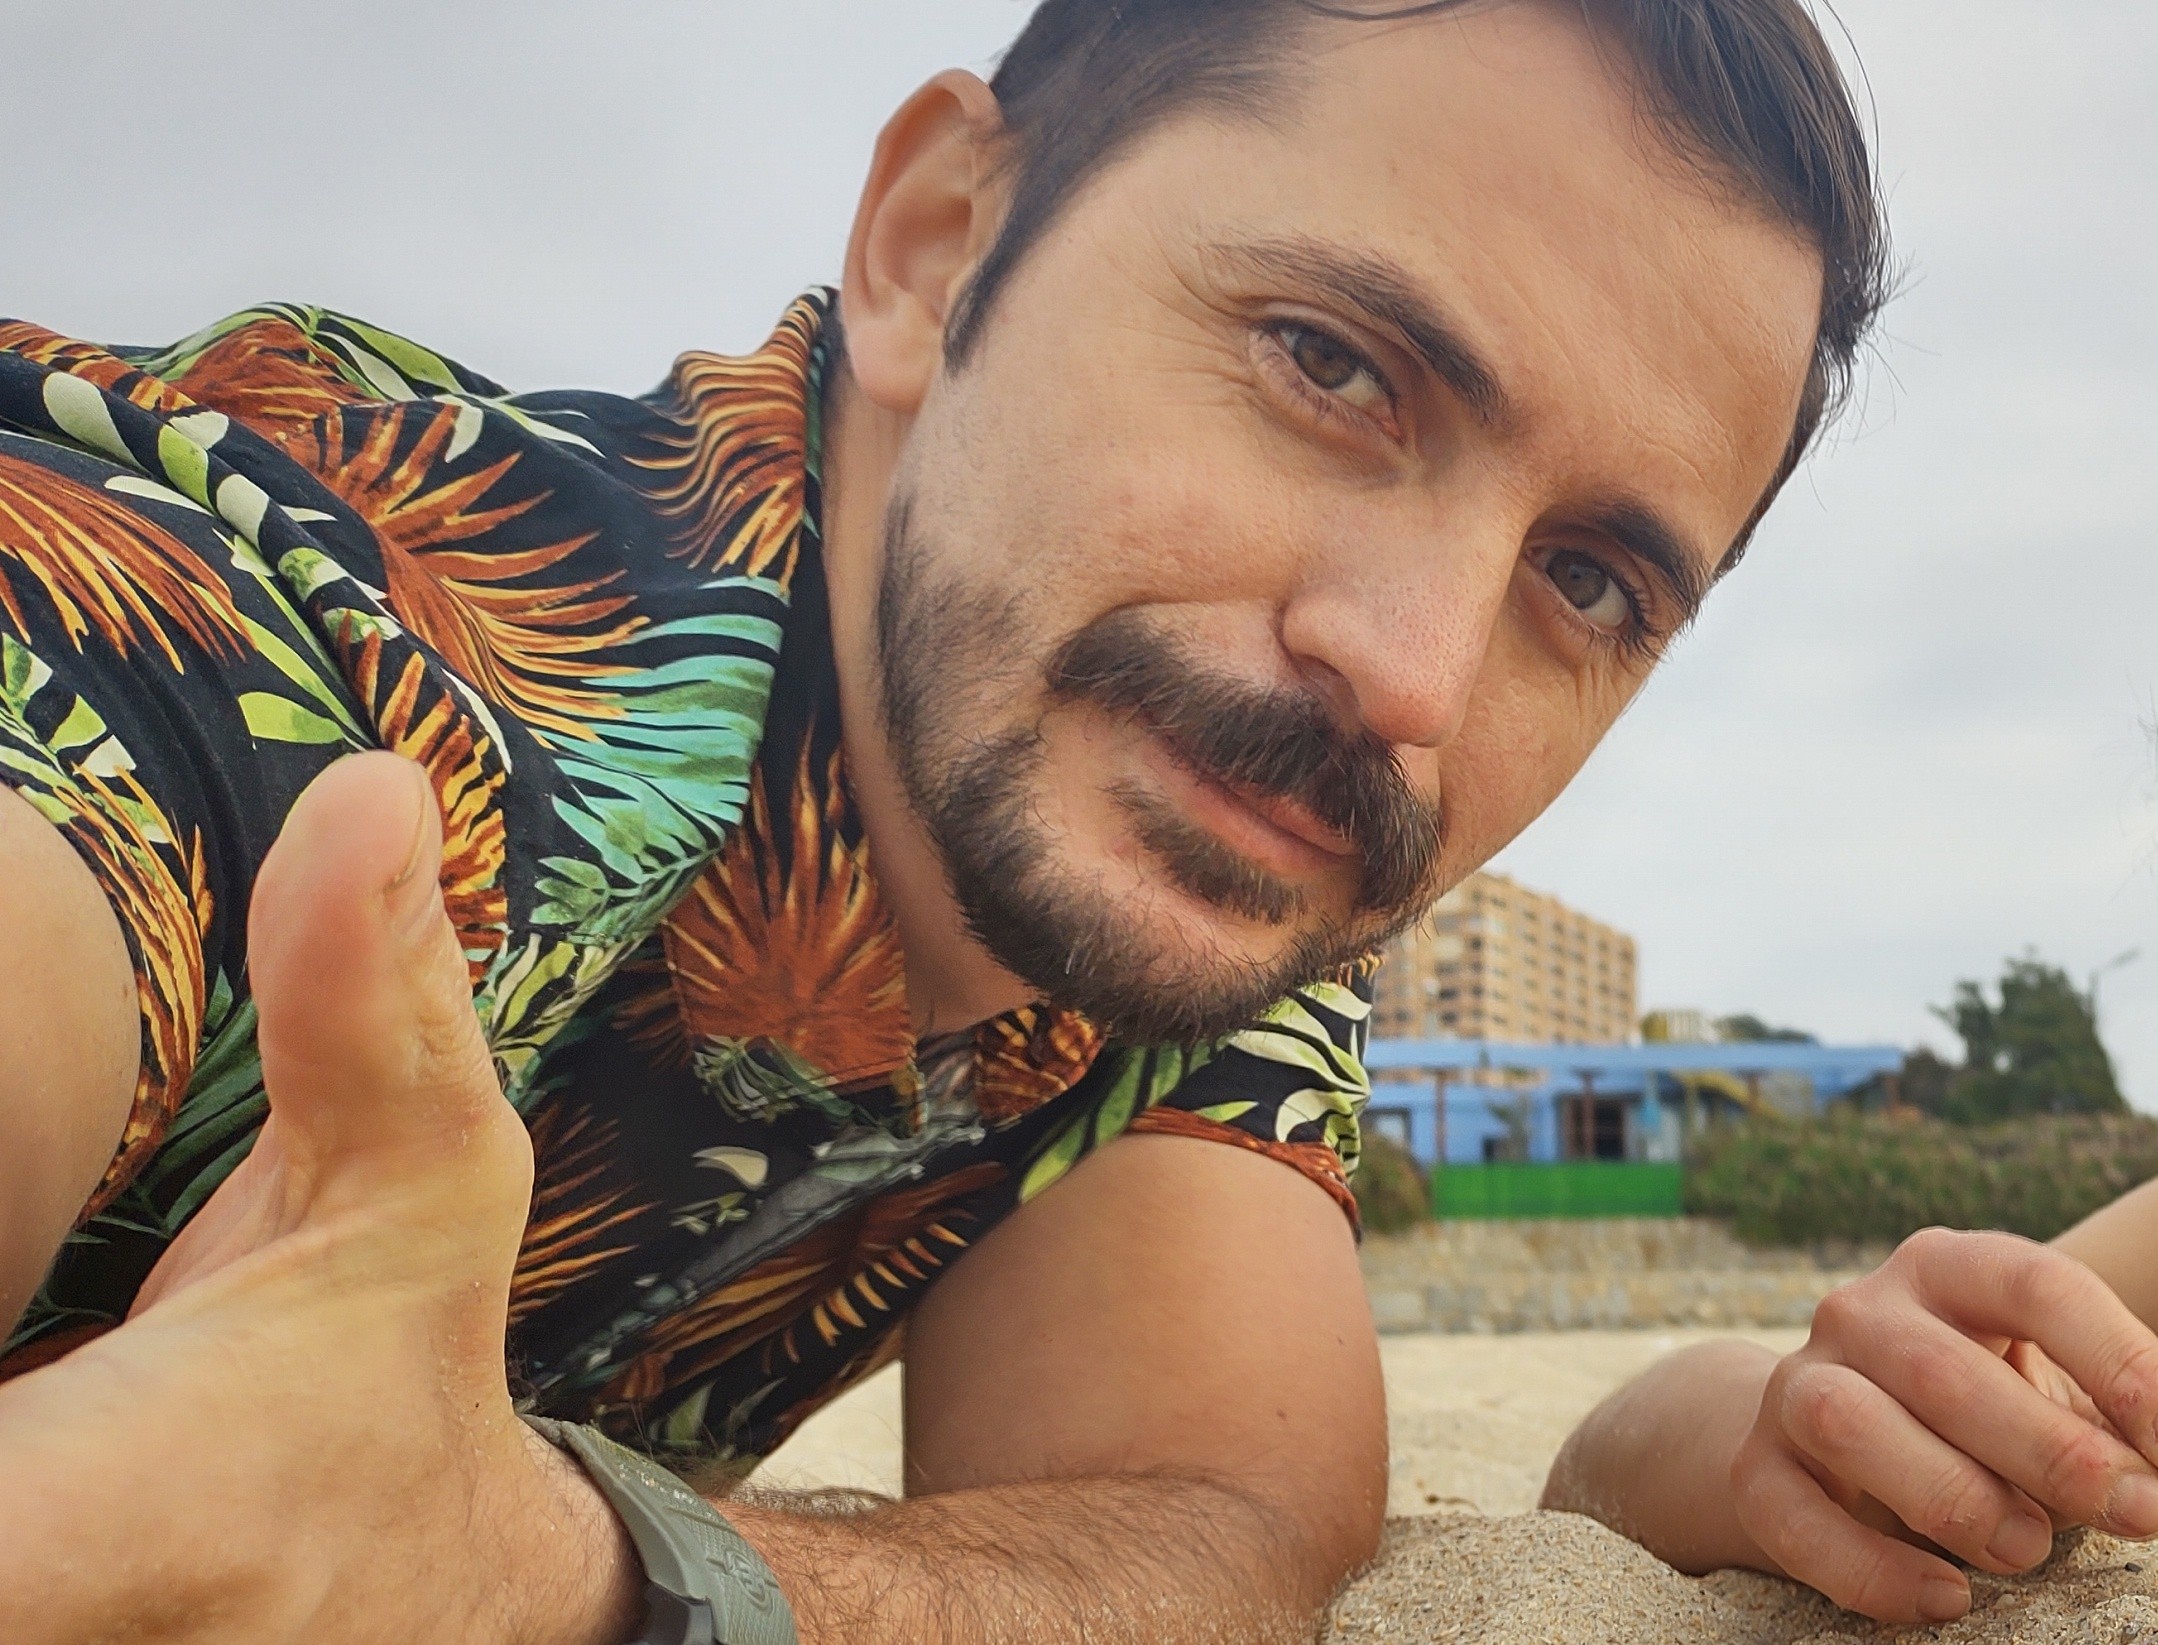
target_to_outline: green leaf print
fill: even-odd
[[[324,680],[339,678],[337,669],[326,656],[321,656],[319,668],[311,665],[295,648],[258,622],[242,614],[243,625],[263,657],[277,667],[279,673],[328,712],[342,726],[355,746],[366,746],[371,742],[341,697]],[[312,648],[314,639],[293,617],[295,629],[306,635]]]
[[[464,387],[454,369],[438,355],[407,339],[347,317],[340,324],[356,338],[363,340],[375,355],[395,366],[408,393],[411,385],[416,384],[443,391],[456,392]]]
[[[346,731],[337,724],[285,698],[262,692],[241,694],[238,701],[249,730],[257,740],[313,745],[336,744],[346,742]]]
[[[1085,1153],[1091,1116],[1082,1115],[1065,1126],[1029,1168],[1022,1180],[1018,1195],[1020,1203],[1027,1203],[1065,1176]]]
[[[168,423],[160,427],[158,433],[158,457],[167,477],[178,491],[197,504],[205,507],[209,506],[209,454],[205,449]]]

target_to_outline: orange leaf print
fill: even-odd
[[[836,1082],[885,1075],[911,1058],[913,1034],[898,936],[871,875],[866,843],[849,847],[839,828],[846,804],[835,751],[820,798],[805,744],[787,818],[790,852],[780,853],[761,766],[754,775],[745,823],[660,928],[684,1022],[693,1041],[766,1039],[782,1043]]]
[[[584,1278],[632,1248],[631,1244],[607,1242],[650,1209],[630,1201],[626,1190],[596,1191],[617,1140],[615,1124],[560,1103],[547,1103],[534,1111],[529,1123],[535,1160],[535,1183],[532,1209],[514,1270],[508,1319],[512,1326],[533,1315]]]
[[[144,372],[101,347],[71,339],[26,322],[16,321],[0,324],[0,353],[9,353],[80,378],[143,409],[161,413],[181,413],[191,408],[195,402],[166,382]]]
[[[52,1364],[116,1328],[111,1323],[90,1323],[67,1328],[38,1337],[0,1360],[0,1382],[5,1382]]]
[[[1133,1118],[1130,1133],[1180,1136],[1238,1147],[1267,1156],[1301,1173],[1330,1195],[1356,1225],[1360,1225],[1360,1213],[1339,1156],[1323,1142],[1292,1143],[1269,1140],[1245,1130],[1184,1110],[1156,1106]]]
[[[1069,1090],[1090,1069],[1105,1040],[1099,1029],[1077,1013],[1030,1007],[986,1021],[976,1032],[977,1078],[975,1096],[983,1116],[993,1124],[1016,1119]]]
[[[487,538],[549,500],[545,492],[487,504],[519,460],[515,453],[477,471],[446,479],[437,474],[464,408],[432,403],[407,403],[319,421],[286,449],[367,521],[381,550],[390,610],[458,675],[528,725],[587,740],[592,736],[588,721],[621,716],[614,696],[594,683],[630,672],[625,665],[598,660],[642,625],[628,596],[602,593],[622,572],[535,588],[527,580],[550,572],[594,539],[592,533],[519,551],[495,547]],[[400,456],[413,421],[424,425]]]
[[[353,687],[367,705],[382,746],[422,765],[431,777],[445,825],[441,882],[445,906],[459,937],[475,986],[506,941],[508,898],[501,882],[506,852],[506,826],[499,798],[504,780],[487,734],[475,731],[471,718],[442,685],[428,691],[427,661],[418,654],[407,655],[396,679],[384,689],[382,640],[370,633],[356,648],[340,645]]]
[[[245,634],[228,588],[192,547],[116,498],[42,465],[0,453],[0,610],[20,633],[28,627],[21,601],[25,583],[34,583],[53,606],[63,628],[79,650],[91,629],[123,655],[138,645],[155,645],[175,672],[185,667],[170,635],[176,631],[213,656],[238,656]]]
[[[792,305],[765,347],[744,358],[692,351],[677,360],[662,407],[686,432],[668,439],[665,455],[636,462],[655,477],[648,493],[657,511],[672,524],[676,554],[699,569],[791,580],[805,502],[806,401],[811,360],[824,313],[822,303],[806,298]]]
[[[613,975],[616,1002],[612,1015],[613,1025],[658,1066],[670,1069],[688,1068],[694,1053],[683,1018],[675,981],[663,955],[640,951],[624,961]]]
[[[40,788],[71,813],[63,826],[115,902],[123,926],[137,947],[136,988],[145,1045],[134,1098],[116,1153],[78,1221],[84,1222],[109,1205],[155,1152],[187,1093],[208,1004],[203,943],[214,913],[199,834],[179,845],[148,792],[127,772],[108,780],[78,770],[73,783]],[[177,864],[158,849],[161,844],[178,856]]]
[[[306,425],[348,406],[366,403],[370,396],[341,376],[336,364],[301,328],[283,317],[265,316],[246,323],[214,342],[176,378],[199,405],[218,410],[283,445]]]
[[[833,1369],[825,1382],[774,1417],[765,1426],[759,1449],[764,1456],[770,1456],[806,1419],[902,1357],[906,1346],[907,1324],[902,1320]]]
[[[822,1227],[681,1311],[657,1321],[633,1360],[596,1398],[599,1408],[650,1399],[666,1389],[695,1382],[762,1338],[767,1365],[800,1362],[804,1349],[798,1335],[808,1330],[830,1347],[846,1329],[867,1329],[873,1322],[899,1323],[901,1307],[970,1246],[959,1211],[960,1204],[1005,1177],[1004,1166],[986,1161],[879,1197]]]

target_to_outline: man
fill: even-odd
[[[0,771],[7,772],[3,1287],[23,1315],[0,1404],[0,1468],[48,1484],[1,1529],[0,1633],[13,1638],[611,1640],[665,1625],[671,1590],[626,1477],[584,1430],[553,1428],[591,1478],[516,1423],[502,1347],[526,1412],[598,1427],[713,1479],[892,1355],[907,1361],[909,1501],[838,1519],[731,1500],[705,1539],[757,1583],[768,1567],[803,1639],[1290,1639],[1375,1544],[1385,1489],[1383,1404],[1351,1236],[1364,955],[1532,820],[1570,778],[1726,569],[1832,406],[1881,294],[1882,239],[1860,130],[1828,50],[1796,0],[1334,7],[1289,0],[1050,0],[989,85],[942,75],[901,108],[880,139],[836,298],[809,297],[750,360],[689,356],[651,399],[513,394],[386,331],[307,309],[256,310],[165,351],[107,351],[20,325],[0,338]]]

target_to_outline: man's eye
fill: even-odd
[[[1390,407],[1393,395],[1375,367],[1362,355],[1338,339],[1312,327],[1287,324],[1279,333],[1283,345],[1302,374],[1319,388],[1365,411],[1378,415]]]
[[[1626,589],[1602,563],[1588,554],[1563,550],[1550,558],[1545,571],[1564,597],[1591,625],[1616,634],[1628,628],[1635,619],[1634,604]]]

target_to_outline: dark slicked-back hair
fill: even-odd
[[[1780,485],[1847,394],[1860,347],[1886,298],[1889,280],[1885,221],[1862,123],[1836,60],[1803,0],[1574,0],[1589,24],[1627,53],[1653,116],[1673,146],[1813,243],[1825,262],[1819,331],[1812,366]],[[1323,18],[1376,22],[1428,14],[1493,0],[1427,0],[1420,4],[1328,4],[1321,0],[1044,0],[991,81],[1006,123],[1009,206],[1001,231],[951,318],[946,351],[953,366],[962,365],[1003,288],[1075,191],[1150,130],[1174,114],[1200,107],[1258,119],[1277,103],[1304,26]]]

